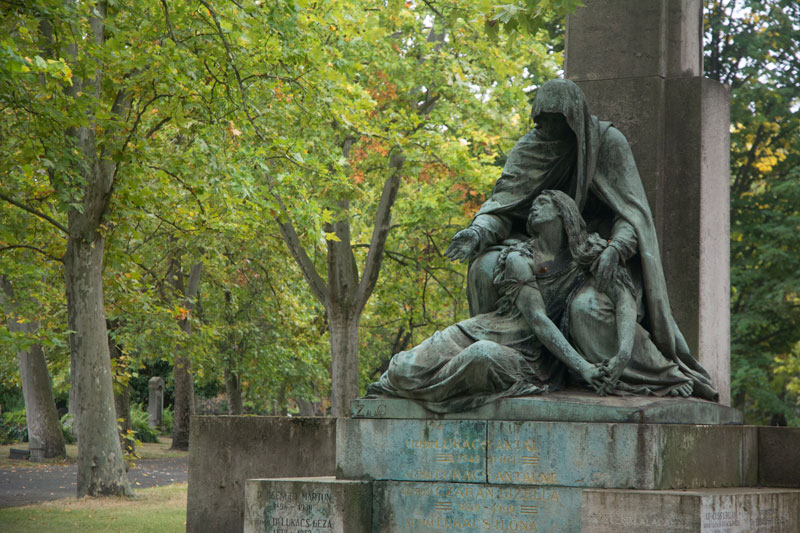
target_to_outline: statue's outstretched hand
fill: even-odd
[[[452,260],[458,260],[462,262],[472,258],[476,253],[480,244],[480,240],[478,232],[469,228],[467,228],[456,233],[444,254]]]
[[[612,286],[615,268],[618,267],[620,260],[619,252],[613,246],[608,246],[595,260],[592,266],[592,271],[594,272],[597,283],[597,289],[601,292],[608,294]]]

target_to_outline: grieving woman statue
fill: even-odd
[[[543,190],[560,190],[574,200],[590,231],[598,234],[609,243],[595,259],[592,270],[595,281],[579,298],[571,301],[569,312],[574,327],[569,331],[575,345],[583,343],[582,335],[598,329],[609,330],[608,314],[596,313],[594,307],[581,305],[583,301],[601,300],[593,294],[605,292],[618,266],[625,265],[632,279],[638,323],[644,325],[653,343],[664,356],[693,379],[694,395],[715,401],[717,397],[708,373],[691,355],[687,344],[672,315],[652,216],[630,147],[623,134],[609,122],[600,121],[589,113],[587,102],[581,90],[570,80],[555,79],[547,82],[537,91],[531,113],[536,127],[521,138],[510,152],[500,178],[469,226],[455,235],[446,253],[453,259],[469,260],[467,285],[470,311],[473,316],[493,311],[499,296],[493,273],[499,258],[506,248],[530,238],[525,226],[530,204]]]
[[[620,262],[612,266],[602,292],[592,267],[610,244],[595,233],[590,234],[574,200],[564,192],[547,190],[535,197],[527,218],[526,231],[533,238],[504,248],[499,255],[493,273],[493,285],[498,295],[495,310],[468,319],[445,329],[408,351],[396,354],[378,382],[370,385],[367,395],[384,395],[414,399],[433,412],[456,412],[471,409],[503,397],[532,395],[561,389],[569,383],[590,388],[600,394],[643,394],[688,396],[697,391],[696,377],[665,357],[652,342],[647,332],[637,321],[634,285],[626,268]],[[587,314],[600,317],[598,322],[572,324]]]

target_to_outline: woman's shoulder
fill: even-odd
[[[508,279],[514,279],[523,280],[533,276],[533,267],[535,256],[533,249],[526,243],[521,243],[508,247],[505,252],[503,260],[504,264],[505,276]]]

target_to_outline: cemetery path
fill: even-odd
[[[20,506],[63,498],[76,497],[77,464],[39,467],[14,467],[0,469],[0,508]],[[176,458],[142,459],[136,461],[136,466],[128,472],[129,479],[134,489],[138,489],[171,484],[188,482],[188,457],[178,457]]]

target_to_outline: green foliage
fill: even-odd
[[[131,428],[136,440],[146,443],[154,443],[158,442],[159,431],[148,426],[148,414],[141,404],[132,404],[130,410],[130,418]]]
[[[735,1],[707,1],[705,68],[707,75],[731,86],[731,176],[732,390],[735,406],[744,409],[748,422],[767,423],[776,417],[797,421],[800,416],[800,397],[791,370],[797,367],[797,344],[800,338],[800,242],[797,238],[800,222],[800,118],[797,113],[800,100],[796,87],[800,66],[800,5],[789,0]]]
[[[61,417],[59,423],[64,438],[65,444],[74,444],[78,441],[73,430],[74,425],[71,421],[71,416],[68,412]]]
[[[27,442],[28,436],[26,416],[26,412],[23,408],[22,410],[11,411],[4,413],[0,416],[0,444],[9,444]]]
[[[162,434],[167,435],[171,435],[173,428],[174,418],[174,414],[172,409],[166,408],[162,410]]]

